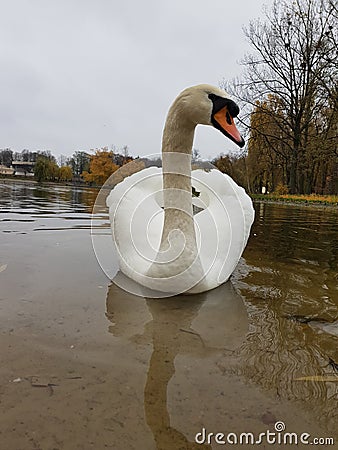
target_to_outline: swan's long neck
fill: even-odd
[[[186,238],[195,242],[195,233],[193,217],[192,200],[191,171],[191,157],[195,126],[191,123],[182,121],[175,109],[175,103],[169,112],[163,134],[162,147],[162,157],[164,209],[164,226],[162,236],[161,245],[165,245],[169,234],[173,230],[178,229],[184,233]]]
[[[176,100],[169,111],[163,134],[162,149],[163,188],[164,208],[164,223],[159,251],[156,260],[152,265],[148,273],[152,277],[164,278],[180,276],[192,279],[190,288],[195,284],[194,280],[200,280],[203,273],[197,250],[192,203],[191,164],[191,157],[195,125],[180,108],[180,103]],[[183,282],[177,279],[179,283]]]

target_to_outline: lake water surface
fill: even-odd
[[[204,428],[212,433],[247,432],[258,433],[273,428],[276,421],[284,421],[287,431],[307,432],[316,436],[336,436],[338,421],[338,344],[337,208],[255,203],[256,217],[247,248],[230,282],[213,291],[200,295],[157,300],[138,297],[124,292],[109,281],[98,264],[91,242],[91,214],[98,190],[79,187],[39,185],[33,183],[0,181],[0,318],[2,342],[1,387],[2,410],[0,416],[3,427],[1,437],[6,449],[137,449],[177,449],[222,448],[214,442],[194,443],[195,435]],[[109,235],[108,213],[102,210],[93,219],[94,229]],[[264,443],[260,448],[272,448]]]

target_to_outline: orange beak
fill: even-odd
[[[230,114],[226,106],[213,115],[213,117],[218,126],[217,127],[219,130],[240,147],[242,147],[245,145],[245,141],[239,132],[234,122],[233,118]]]

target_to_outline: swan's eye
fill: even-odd
[[[231,117],[228,111],[226,113],[226,120],[229,125],[230,125],[232,124]]]
[[[231,117],[234,118],[238,116],[239,112],[239,108],[237,104],[232,100],[227,98],[217,96],[217,95],[210,93],[208,96],[211,101],[212,101],[213,105],[213,112],[214,114],[226,106],[228,110]]]
[[[234,102],[230,100],[228,104],[229,114],[230,112],[231,117],[235,118],[236,117],[237,117],[239,113],[239,109],[238,105]]]

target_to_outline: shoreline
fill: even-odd
[[[310,206],[319,207],[323,207],[338,208],[338,200],[330,202],[320,198],[319,194],[317,199],[302,199],[300,193],[295,199],[288,197],[288,198],[271,195],[255,194],[248,194],[254,203],[271,203],[285,205],[299,206],[312,207]],[[105,185],[95,185],[91,186],[85,183],[77,182],[55,182],[51,181],[39,182],[34,179],[21,177],[20,178],[6,177],[1,176],[0,179],[0,183],[21,183],[34,184],[40,186],[58,186],[79,187],[89,189],[100,189]],[[336,195],[332,195],[331,197],[336,197]]]
[[[77,187],[93,189],[99,189],[103,186],[92,186],[85,184],[87,183],[75,182],[57,182],[49,181],[39,182],[34,179],[26,178],[8,178],[0,177],[0,183],[3,182],[4,184],[15,183],[19,183],[35,185],[40,186],[58,186]]]
[[[264,203],[284,205],[293,206],[307,207],[324,208],[338,208],[338,204],[336,203],[323,202],[319,200],[318,201],[314,200],[315,201],[297,200],[288,200],[281,198],[267,198],[265,199],[252,197],[250,194],[251,200],[252,198],[253,203]]]

